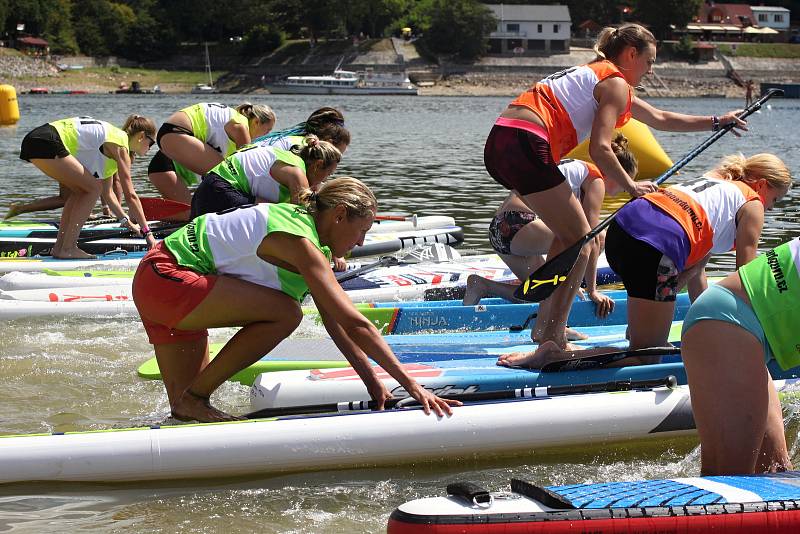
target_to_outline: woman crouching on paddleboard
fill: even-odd
[[[204,214],[164,240],[142,260],[133,280],[133,297],[155,352],[175,418],[208,422],[237,419],[211,406],[208,396],[228,378],[258,360],[294,331],[302,319],[300,302],[310,290],[327,330],[367,386],[372,398],[381,406],[391,396],[376,375],[367,354],[402,385],[428,412],[432,409],[437,415],[448,414],[458,402],[441,399],[424,389],[405,372],[375,327],[355,308],[335,278],[330,267],[330,254],[342,256],[362,242],[376,215],[377,203],[373,193],[361,182],[348,176],[326,182],[316,193],[306,189],[300,196],[301,206],[290,204],[261,204],[221,214]],[[242,326],[210,363],[206,328]]]
[[[517,194],[511,192],[497,211],[489,227],[490,243],[502,260],[522,282],[545,262],[544,257],[552,243],[553,233],[522,200]],[[566,160],[558,166],[581,205],[588,222],[593,227],[598,224],[603,200],[607,192],[612,195],[619,192],[619,187],[613,182],[606,184],[603,175],[594,164],[578,160]],[[518,285],[489,280],[479,275],[469,275],[463,305],[470,306],[477,304],[481,299],[490,295],[498,296],[510,301],[515,301],[514,293]],[[589,260],[583,277],[589,298],[595,303],[597,317],[604,318],[614,310],[614,301],[596,289],[597,260],[603,247],[601,237],[592,242]],[[619,131],[612,142],[612,149],[624,170],[632,179],[638,174],[638,162],[628,147],[628,139]],[[539,341],[544,326],[548,321],[547,309],[549,301],[545,301],[539,308],[536,325],[532,330],[532,341]],[[586,337],[569,328],[566,335],[569,340],[582,339]]]
[[[191,206],[191,218],[208,213],[221,211],[234,207],[261,202],[277,203],[284,202],[299,203],[299,195],[304,189],[315,188],[335,171],[343,154],[332,144],[318,139],[315,135],[307,135],[288,150],[266,145],[250,145],[232,154],[206,174],[192,197]]]
[[[692,408],[701,443],[702,476],[733,475],[791,470],[792,466],[786,443],[781,405],[766,363],[774,358],[783,370],[800,366],[800,239],[796,238],[756,258],[708,289],[692,304],[684,319],[681,350],[691,392]]]
[[[656,40],[648,30],[637,24],[626,24],[618,28],[606,28],[599,34],[595,49],[598,57],[589,64],[570,68],[554,74],[540,81],[509,104],[496,121],[487,139],[484,154],[487,171],[502,186],[519,194],[527,206],[536,213],[555,235],[547,257],[552,258],[584,237],[591,229],[580,205],[557,166],[563,157],[585,139],[590,137],[589,151],[593,160],[607,179],[616,183],[635,198],[657,189],[653,182],[635,182],[622,169],[611,148],[614,128],[622,127],[633,117],[655,129],[674,131],[698,131],[716,129],[732,122],[742,129],[746,125],[731,112],[723,116],[695,116],[659,110],[634,95],[633,90],[652,69],[656,55]],[[588,260],[589,250],[584,247],[570,274],[551,296],[551,319],[544,327],[542,339],[556,343],[561,348],[569,348],[565,336],[566,322]]]
[[[707,287],[705,267],[711,255],[735,250],[737,268],[756,258],[765,212],[787,193],[791,183],[790,171],[779,158],[771,154],[759,154],[746,158],[740,154],[726,157],[718,167],[695,180],[671,186],[634,200],[622,207],[609,227],[606,237],[606,254],[610,267],[621,277],[627,293],[628,335],[630,349],[668,346],[669,333],[674,314],[676,295],[684,286],[688,287],[690,300],[695,300]],[[515,362],[538,367],[547,363],[595,355],[597,351],[563,351],[553,343],[543,344],[539,350],[539,357]],[[615,365],[621,366],[657,362],[658,356],[620,359]]]
[[[254,139],[271,131],[276,121],[276,115],[268,105],[245,103],[234,108],[218,103],[198,103],[175,112],[167,119],[158,131],[156,139],[160,149],[155,155],[148,166],[148,176],[163,198],[189,204],[191,200],[190,186],[196,184],[199,178],[236,150],[249,143]],[[188,209],[185,213],[175,215],[176,219],[189,216]]]
[[[145,215],[131,178],[131,153],[144,157],[154,142],[155,125],[151,119],[138,115],[130,115],[121,129],[107,122],[87,117],[75,117],[55,121],[36,128],[27,134],[21,143],[20,158],[32,163],[44,173],[59,182],[65,196],[57,238],[52,250],[53,257],[68,259],[86,259],[95,257],[78,248],[77,239],[97,200],[101,197],[121,223],[145,237],[150,247],[155,246],[155,240],[147,228]],[[112,177],[116,174],[119,178],[121,187],[132,216],[141,226],[133,223],[125,213],[114,192]],[[12,206],[9,216],[31,210],[23,206]]]

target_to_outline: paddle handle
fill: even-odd
[[[531,398],[599,392],[626,391],[638,389],[650,389],[660,387],[674,388],[677,384],[677,379],[672,375],[658,379],[609,381],[608,382],[540,387],[446,395],[445,398],[467,402]],[[248,413],[244,416],[251,419],[276,417],[292,415],[307,415],[336,412],[343,413],[358,411],[375,410],[377,406],[375,401],[353,401],[300,406],[294,406],[267,408]],[[388,399],[384,404],[385,408],[392,408],[400,404],[405,405],[409,404],[409,397]]]

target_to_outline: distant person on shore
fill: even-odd
[[[151,119],[137,115],[130,115],[121,129],[106,122],[87,117],[77,117],[55,121],[36,128],[27,134],[22,142],[20,158],[32,163],[45,174],[58,181],[62,192],[69,192],[64,199],[62,216],[52,256],[65,259],[87,259],[95,257],[77,247],[78,235],[101,194],[113,215],[134,232],[145,237],[150,247],[155,246],[155,240],[146,225],[146,219],[131,178],[131,153],[144,157],[154,142],[155,124]],[[59,197],[51,197],[25,205],[13,205],[5,218],[37,209]],[[112,177],[118,175],[124,197],[136,224],[127,216],[113,191]]]
[[[744,106],[747,107],[753,102],[754,88],[754,80],[747,80],[745,87],[745,97],[746,101]]]
[[[800,365],[798,334],[800,330],[800,240],[796,238],[756,258],[708,289],[694,302],[684,318],[681,341],[681,349],[691,394],[692,408],[701,443],[701,472],[702,476],[731,475],[785,471],[793,469],[786,441],[781,403],[766,363],[774,359],[784,371]]]
[[[599,34],[595,49],[598,57],[590,64],[570,68],[547,77],[514,100],[495,122],[486,142],[484,156],[487,172],[505,188],[516,192],[555,235],[547,257],[553,257],[585,236],[591,228],[580,204],[557,165],[566,154],[586,138],[590,136],[590,155],[604,176],[636,198],[654,191],[658,188],[651,182],[635,182],[624,170],[615,157],[611,144],[614,128],[622,127],[632,117],[656,129],[675,131],[716,130],[730,122],[745,130],[747,125],[732,111],[722,116],[695,116],[660,110],[635,96],[633,90],[652,69],[656,55],[656,40],[648,30],[637,24],[625,24],[617,28],[606,28]],[[572,349],[565,337],[566,321],[588,261],[589,249],[584,248],[566,281],[554,292],[548,305],[550,316],[543,318],[542,344],[548,341],[562,349]],[[510,364],[524,363],[531,355],[509,359]]]
[[[344,117],[340,111],[331,107],[323,107],[314,111],[305,122],[299,123],[291,127],[269,133],[253,140],[253,144],[266,145],[289,150],[295,145],[302,146],[303,138],[311,133],[320,140],[330,142],[343,154],[349,146],[351,139],[350,133],[345,127]]]
[[[376,215],[377,203],[373,193],[361,182],[347,176],[324,183],[316,193],[307,188],[300,193],[299,204],[262,204],[221,214],[211,213],[195,219],[162,242],[143,259],[133,279],[133,297],[149,339],[154,347],[174,418],[206,422],[239,419],[212,406],[208,397],[226,380],[272,350],[298,327],[303,316],[300,303],[309,291],[320,312],[324,326],[363,381],[379,410],[391,396],[368,359],[372,358],[423,406],[425,413],[435,412],[437,416],[449,415],[460,402],[441,399],[418,384],[401,365],[374,325],[358,312],[335,279],[329,265],[331,254],[342,256],[362,242]],[[242,326],[213,359],[209,362],[208,328]]]
[[[516,193],[511,192],[497,211],[489,227],[490,244],[521,282],[541,266],[553,240],[553,233],[522,200]],[[575,197],[579,199],[583,212],[592,228],[598,224],[603,200],[607,190],[613,195],[620,191],[616,183],[609,183],[607,189],[603,175],[594,164],[578,160],[566,160],[557,166],[565,177]],[[599,237],[590,244],[590,255],[583,278],[588,296],[595,304],[597,315],[603,319],[614,310],[614,301],[597,290],[596,285],[597,260],[602,250],[602,241]],[[478,275],[470,275],[467,280],[467,286],[463,304],[467,306],[475,305],[483,298],[491,295],[514,301],[514,293],[518,285],[489,280]],[[633,179],[638,174],[638,162],[628,147],[628,141],[624,134],[617,132],[611,145],[616,157],[627,174]],[[538,320],[532,336],[535,341],[540,339],[543,324]],[[586,338],[568,328],[567,337],[571,340]],[[540,314],[545,315],[546,301],[539,308]]]
[[[221,162],[224,158],[254,139],[271,131],[276,121],[276,115],[268,105],[244,103],[234,109],[220,103],[200,103],[188,107],[172,114],[159,129],[156,139],[160,149],[155,155],[148,166],[148,176],[163,198],[188,204],[192,201],[189,186],[196,184],[199,177]],[[185,213],[175,214],[175,220],[188,219],[189,209]]]

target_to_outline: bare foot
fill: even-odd
[[[183,421],[216,422],[242,420],[245,418],[228,414],[213,407],[210,403],[209,398],[200,396],[188,390],[183,393],[183,394],[171,408],[173,418]]]
[[[486,290],[483,278],[477,275],[469,275],[466,284],[466,289],[462,304],[465,306],[470,306],[478,304],[482,298],[486,295]]]
[[[573,329],[569,327],[566,327],[565,332],[566,337],[568,341],[574,341],[585,340],[589,338],[589,336]]]
[[[55,258],[62,259],[97,259],[97,256],[88,253],[76,247],[75,248],[58,251],[54,248],[51,255]]]
[[[510,367],[515,366],[534,368],[540,368],[550,363],[564,359],[564,353],[579,350],[579,348],[571,344],[567,343],[564,349],[552,341],[545,341],[533,352],[518,352],[501,355],[498,359],[497,365]]]
[[[20,210],[21,204],[17,203],[12,203],[8,211],[3,220],[7,220],[12,218],[20,214]]]
[[[569,327],[565,327],[565,336],[568,341],[576,341],[585,340],[590,337]],[[539,343],[541,339],[541,333],[537,332],[532,338],[532,341]]]

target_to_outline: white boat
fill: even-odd
[[[208,42],[204,43],[205,51],[205,71],[208,78],[208,84],[200,83],[196,84],[191,90],[191,94],[203,94],[214,93],[217,91],[214,87],[212,76],[208,46]]]
[[[373,95],[418,95],[418,90],[410,81],[405,72],[375,72],[371,70],[357,72],[337,69],[331,75],[311,76],[289,76],[283,80],[265,85],[271,94],[329,94],[352,95],[366,94]]]

